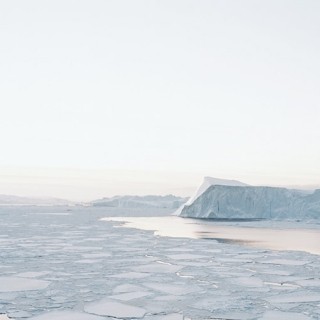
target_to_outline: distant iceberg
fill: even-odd
[[[44,197],[24,197],[12,195],[8,195],[0,194],[0,205],[8,206],[13,205],[42,205],[46,206],[51,205],[51,206],[58,205],[65,206],[72,205],[76,204],[74,202],[64,199]]]
[[[320,218],[320,189],[310,192],[292,189],[260,186],[249,186],[238,181],[228,180],[223,184],[220,184],[217,179],[213,179],[205,178],[203,183],[194,197],[179,209],[178,214],[183,217],[198,218],[233,219],[314,219]]]
[[[160,196],[156,195],[138,196],[132,196],[129,195],[125,196],[115,196],[111,198],[104,198],[92,201],[90,205],[97,207],[106,207],[129,208],[167,208],[174,209],[178,208],[187,201],[187,198],[178,197],[173,195]]]

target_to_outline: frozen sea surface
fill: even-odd
[[[100,208],[26,207],[12,208],[0,207],[0,319],[79,320],[119,319],[192,320],[212,319],[255,320],[283,319],[290,320],[320,319],[320,256],[302,251],[288,251],[246,246],[239,242],[227,242],[185,237],[167,237],[155,235],[153,231],[133,228],[119,228],[118,221],[100,221],[105,216],[139,216],[148,215],[165,216],[169,214],[168,210],[145,211],[140,210]],[[242,228],[240,223],[231,224],[225,223],[226,227]],[[257,222],[254,227],[264,228],[263,222]],[[291,223],[291,229],[302,225]],[[284,228],[276,226],[277,231]],[[250,227],[249,221],[245,226]]]

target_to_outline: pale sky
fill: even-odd
[[[203,176],[237,179],[252,184],[289,185],[320,184],[320,1],[316,0],[232,0],[164,0],[158,1],[82,0],[20,0],[0,1],[0,193],[34,196],[52,196],[82,200],[117,194],[163,194],[172,193],[187,195],[200,183]]]

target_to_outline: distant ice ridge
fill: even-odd
[[[24,197],[12,195],[8,195],[0,194],[0,205],[71,205],[74,203],[72,202],[64,199],[44,197],[40,198],[41,197],[35,198],[37,197]]]
[[[204,182],[199,189],[195,196],[181,208],[179,213],[181,217],[200,218],[237,219],[316,219],[320,218],[320,189],[316,190],[312,193],[299,190],[283,188],[259,186],[249,186],[237,181],[238,185],[234,185],[232,180],[227,180],[225,184],[216,183],[216,179],[212,179],[205,178]],[[205,189],[206,185],[210,184],[210,181],[214,182]]]
[[[133,208],[169,208],[174,209],[179,208],[182,204],[186,202],[187,198],[183,198],[172,195],[160,196],[156,195],[138,196],[131,196],[129,195],[125,196],[116,196],[109,198],[104,198],[90,202],[92,206],[110,207]]]

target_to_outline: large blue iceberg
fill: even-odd
[[[308,192],[300,190],[274,187],[240,185],[236,185],[232,184],[224,183],[224,185],[214,184],[210,185],[190,201],[185,204],[178,212],[182,217],[201,218],[224,219],[298,219],[304,220],[307,219],[316,219],[320,218],[320,189]],[[209,184],[206,177],[204,184]]]

